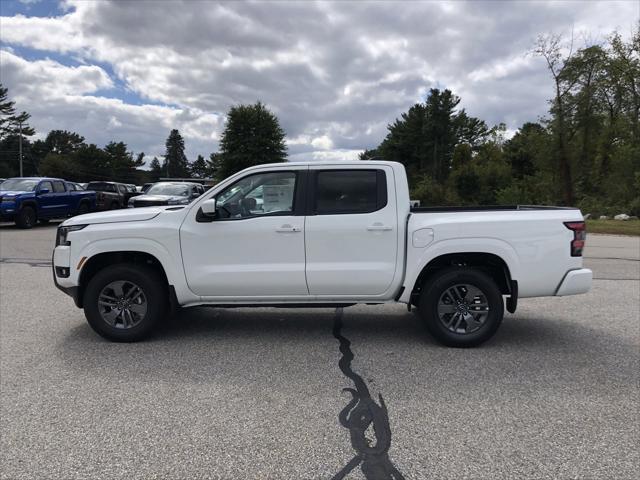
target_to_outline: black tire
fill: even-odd
[[[36,212],[34,208],[30,206],[24,206],[18,213],[17,217],[15,222],[18,227],[24,229],[31,229],[35,225],[37,221],[37,217]]]
[[[421,294],[419,304],[419,314],[428,331],[438,342],[451,347],[473,347],[481,344],[488,340],[494,335],[501,323],[504,313],[504,306],[502,293],[492,278],[483,272],[470,268],[453,267],[441,271],[425,285]],[[460,295],[461,304],[459,308],[451,301],[451,291],[458,293],[468,291],[468,295],[464,297]],[[475,301],[468,302],[472,294],[479,291],[480,295],[475,296]],[[462,315],[458,314],[458,311],[466,312]],[[486,303],[488,311],[483,309]],[[449,309],[453,309],[453,313],[448,313]],[[439,305],[442,309],[439,314]],[[470,287],[467,291],[466,286]]]
[[[110,206],[109,210],[113,210],[121,208],[120,207],[119,203],[115,201],[113,201],[110,205]]]
[[[117,342],[133,342],[141,340],[148,336],[168,312],[167,287],[157,272],[150,268],[138,265],[117,264],[105,268],[97,273],[89,282],[84,293],[83,301],[85,316],[92,329],[106,339]],[[127,328],[123,326],[111,325],[103,316],[100,309],[104,308],[98,302],[101,293],[113,282],[130,282],[142,290],[146,308],[146,312],[136,325]]]
[[[76,214],[76,215],[80,215],[84,214],[89,213],[90,210],[89,205],[87,202],[81,202],[78,207]]]

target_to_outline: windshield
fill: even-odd
[[[183,196],[187,197],[189,194],[189,188],[187,185],[169,184],[156,184],[151,187],[146,193],[150,195],[164,195],[179,196]]]
[[[117,191],[115,189],[115,185],[104,182],[90,182],[87,186],[87,190],[98,191],[113,192]]]
[[[38,184],[40,180],[28,179],[8,179],[0,184],[0,190],[5,191],[34,191]]]

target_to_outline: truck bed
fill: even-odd
[[[410,212],[413,213],[425,213],[448,212],[465,212],[488,211],[507,211],[530,210],[578,210],[574,207],[553,206],[535,205],[494,205],[488,206],[484,205],[475,205],[473,206],[445,206],[423,207],[411,207]]]

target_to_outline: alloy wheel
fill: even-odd
[[[132,282],[125,280],[119,280],[110,283],[103,288],[99,294],[98,303],[99,311],[102,318],[106,323],[115,328],[124,329],[129,329],[138,325],[144,318],[147,312],[147,299],[142,289],[137,285]]]
[[[442,294],[439,299],[437,307],[438,316],[440,321],[446,329],[454,333],[463,334],[469,334],[474,332],[481,328],[485,323],[489,313],[489,307],[486,294],[479,288],[470,284],[459,284],[448,287]]]

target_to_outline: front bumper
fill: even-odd
[[[10,207],[0,208],[0,221],[4,221],[11,222],[15,220],[15,215],[16,211],[14,206],[12,204]]]
[[[68,274],[66,277],[58,277],[58,273],[61,273],[61,269],[66,269],[67,273],[70,268],[69,247],[59,246],[54,249],[52,257],[52,273],[55,286],[60,290],[73,298],[75,304],[78,308],[82,308],[82,300],[80,297],[80,291],[78,287],[70,285],[69,286],[61,284],[60,282],[69,282]]]
[[[557,296],[566,296],[586,293],[590,290],[592,282],[592,272],[590,269],[582,268],[583,269],[572,270],[567,273],[558,288],[555,294]]]

